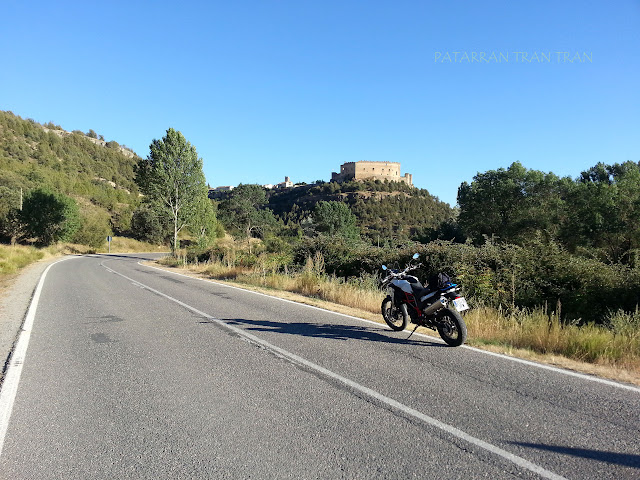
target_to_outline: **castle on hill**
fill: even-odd
[[[400,162],[359,161],[355,162],[348,162],[341,165],[340,169],[340,173],[332,172],[332,180],[340,183],[345,181],[354,180],[375,179],[373,180],[403,182],[412,187],[412,174],[406,173],[402,177],[400,174]]]
[[[340,169],[340,173],[332,172],[332,176],[331,180],[340,183],[352,180],[360,180],[371,179],[385,181],[402,182],[412,187],[412,174],[406,173],[402,176],[400,174],[401,163],[397,162],[357,161],[355,162],[347,162],[341,165]],[[284,182],[274,185],[273,184],[263,185],[266,189],[287,189],[295,186],[287,175]],[[214,188],[210,188],[208,197],[213,198],[224,192],[229,192],[235,188],[232,186],[221,186]]]

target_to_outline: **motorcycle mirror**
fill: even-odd
[[[382,265],[381,269],[382,268],[385,272],[387,269],[386,265]]]
[[[413,256],[413,259],[417,259],[419,258],[419,254],[417,253],[416,252]]]

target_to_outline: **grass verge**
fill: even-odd
[[[46,252],[40,249],[18,245],[8,246],[10,245],[0,245],[0,276],[3,276],[13,274],[17,272],[22,268],[45,257]]]

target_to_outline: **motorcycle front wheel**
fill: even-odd
[[[456,347],[461,345],[466,341],[467,335],[467,329],[464,321],[459,313],[453,309],[449,308],[445,308],[440,311],[438,315],[437,330],[443,340],[450,346]]]
[[[383,301],[381,307],[382,315],[387,325],[394,331],[400,331],[405,328],[408,322],[408,316],[407,307],[404,303],[399,307],[394,306],[391,296],[387,296]]]

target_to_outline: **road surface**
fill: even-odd
[[[0,479],[314,478],[532,478],[605,479],[640,478],[640,389],[519,362],[467,348],[451,348],[431,337],[395,333],[380,325],[143,265],[144,255],[92,255],[58,261],[47,270],[36,295],[37,307],[19,343],[29,347],[15,353],[2,388],[0,419]]]

